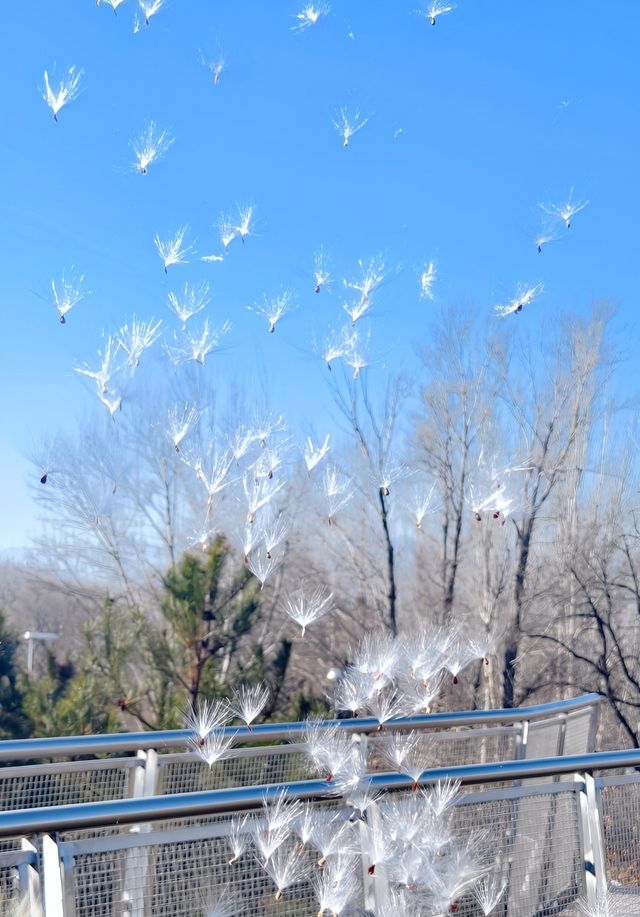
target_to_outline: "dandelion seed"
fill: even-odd
[[[353,136],[367,124],[371,116],[363,117],[357,108],[352,117],[349,114],[347,109],[343,107],[335,117],[333,121],[334,126],[342,138],[343,142],[343,147],[348,147]]]
[[[130,326],[126,324],[121,327],[118,333],[118,343],[128,356],[127,364],[134,369],[138,367],[143,353],[151,347],[161,335],[162,323],[159,319],[156,323],[153,318],[145,322],[136,320],[135,315]]]
[[[361,883],[356,871],[357,867],[353,857],[346,858],[334,857],[326,865],[322,871],[313,875],[312,881],[319,909],[317,917],[323,917],[327,913],[333,916],[340,917],[350,912],[353,904],[361,896]],[[393,917],[398,917],[403,912],[397,911]]]
[[[458,798],[461,785],[459,781],[453,781],[449,779],[445,779],[436,783],[434,787],[423,794],[423,798],[435,816],[439,818],[454,805]]]
[[[272,478],[262,476],[258,477],[249,470],[242,478],[242,483],[248,511],[247,517],[247,521],[250,525],[254,523],[257,512],[269,503],[274,497],[285,485],[286,481],[274,482]]]
[[[211,301],[209,284],[206,281],[198,286],[193,286],[186,282],[181,296],[173,292],[168,292],[168,308],[181,320],[184,329],[188,320],[203,310]]]
[[[354,824],[344,818],[343,814],[320,813],[312,833],[311,842],[321,855],[318,861],[318,866],[324,866],[330,857],[350,854],[354,855],[359,852],[354,833]]]
[[[96,5],[99,6],[101,2],[103,2],[110,6],[115,14],[117,15],[117,10],[126,0],[97,0]]]
[[[220,452],[213,443],[204,455],[196,455],[190,452],[182,456],[184,461],[195,472],[196,480],[200,482],[204,488],[207,495],[207,522],[213,503],[213,498],[229,484],[228,475],[233,459],[232,455],[228,451]]]
[[[286,518],[281,514],[271,523],[263,524],[263,539],[264,547],[267,559],[271,559],[271,556],[276,549],[286,538],[289,531],[289,527]]]
[[[361,270],[361,277],[356,280],[343,280],[343,285],[360,293],[360,298],[352,305],[345,303],[343,307],[352,320],[353,325],[369,310],[372,304],[372,295],[385,280],[385,270],[383,262],[378,258],[372,258],[366,266],[360,259],[358,263]]]
[[[262,448],[266,447],[267,440],[276,433],[283,432],[286,428],[286,424],[283,415],[270,415],[254,422],[255,430],[255,438],[259,443]]]
[[[218,895],[209,897],[203,899],[201,917],[236,917],[240,911],[241,907],[241,903],[226,889]]]
[[[347,766],[353,755],[353,746],[349,736],[339,730],[338,726],[327,721],[308,719],[305,724],[303,744],[305,753],[310,759],[315,769],[322,774],[327,782],[332,782],[335,775]]]
[[[148,26],[152,17],[156,15],[164,5],[164,0],[138,0],[139,5],[146,25]]]
[[[349,711],[354,718],[363,708],[371,692],[371,679],[354,667],[350,667],[338,681],[335,694],[335,705],[337,711]]]
[[[449,671],[452,676],[452,685],[458,684],[458,677],[461,671],[477,658],[476,654],[470,644],[460,637],[449,647],[445,664],[445,668]]]
[[[410,476],[414,471],[402,462],[393,463],[387,462],[381,470],[379,476],[373,479],[384,497],[390,496],[392,486],[398,481]]]
[[[225,67],[224,57],[220,56],[213,60],[206,60],[203,54],[201,54],[202,63],[210,72],[213,80],[213,84],[216,86],[220,84],[221,76]]]
[[[48,71],[44,70],[44,89],[42,95],[53,114],[54,122],[58,120],[58,114],[64,106],[75,100],[80,92],[80,86],[84,71],[72,65],[68,70],[64,78],[60,80],[57,91],[52,89]]]
[[[516,294],[510,301],[505,304],[499,304],[494,306],[494,310],[498,316],[503,317],[513,314],[517,314],[521,312],[523,308],[535,300],[544,290],[544,284],[541,282],[532,287],[525,288],[521,286]]]
[[[362,832],[361,843],[362,855],[369,864],[367,871],[369,875],[374,876],[378,867],[391,862],[397,855],[397,848],[392,838],[382,831],[380,827],[371,825],[365,825]]]
[[[197,704],[190,704],[182,712],[185,728],[192,732],[198,742],[204,740],[209,733],[228,723],[231,712],[228,703],[220,701],[211,701],[202,697]]]
[[[232,865],[240,859],[247,850],[249,846],[249,832],[252,822],[249,815],[240,816],[233,815],[230,821],[230,829],[229,833],[226,837],[227,842],[231,848],[232,856],[227,865]]]
[[[165,242],[160,239],[159,235],[155,235],[154,242],[159,255],[163,263],[165,274],[170,266],[188,263],[185,256],[194,250],[194,244],[185,245],[185,240],[189,232],[189,226],[183,226],[178,230],[174,236]]]
[[[483,913],[487,917],[494,911],[506,891],[507,885],[506,879],[495,874],[482,877],[476,884],[473,889],[473,894]]]
[[[540,207],[547,213],[562,220],[567,230],[570,229],[573,216],[584,210],[589,203],[588,200],[577,202],[572,201],[573,193],[572,187],[568,199],[565,203],[548,205],[540,204]]]
[[[476,497],[474,487],[470,488],[469,501],[476,520],[481,522],[485,513],[489,514],[496,520],[501,520],[503,525],[513,506],[513,499],[507,496],[506,483],[498,481],[494,478],[491,482],[490,492],[487,496],[485,491],[480,491]]]
[[[209,551],[212,539],[216,531],[215,528],[206,525],[195,533],[187,543],[188,548],[192,548],[198,546],[203,554]]]
[[[68,279],[63,272],[61,280],[57,285],[54,279],[51,283],[52,295],[52,301],[56,308],[59,314],[59,321],[62,325],[66,323],[66,314],[87,296],[89,292],[83,289],[85,277],[84,274],[74,277],[72,274]]]
[[[158,132],[155,123],[151,121],[143,133],[131,143],[135,158],[134,168],[142,175],[146,174],[150,165],[159,160],[174,143],[175,138],[170,137],[166,131]]]
[[[236,233],[241,239],[242,243],[244,243],[246,237],[251,235],[251,223],[253,218],[254,210],[253,205],[247,205],[245,208],[239,208],[238,223],[235,227]]]
[[[331,525],[336,514],[348,504],[352,498],[354,493],[351,479],[340,473],[338,469],[334,466],[326,466],[321,484],[322,491],[326,502],[329,525]]]
[[[434,296],[432,289],[437,276],[437,271],[435,262],[431,261],[425,267],[420,276],[420,293],[422,298],[433,300]]]
[[[285,598],[282,608],[289,617],[301,626],[302,631],[301,635],[304,639],[307,626],[327,614],[332,610],[333,593],[325,587],[318,587],[308,596],[303,589],[299,589]]]
[[[362,369],[367,367],[369,363],[363,353],[353,348],[345,357],[345,362],[353,369],[352,378],[356,380],[359,376]]]
[[[277,889],[275,899],[280,901],[285,890],[291,886],[305,879],[309,871],[309,865],[300,849],[288,845],[277,848],[269,858],[264,867]]]
[[[315,256],[313,276],[315,285],[314,290],[316,294],[320,293],[321,289],[330,287],[331,283],[331,276],[327,266],[327,262],[323,250],[319,250],[321,251]]]
[[[411,509],[417,530],[421,530],[423,521],[428,512],[435,511],[431,509],[435,488],[435,484],[428,489],[419,487],[414,491],[411,503]]]
[[[316,24],[321,17],[329,14],[331,8],[325,3],[316,5],[312,4],[306,4],[296,15],[297,24],[291,27],[293,31],[303,31]]]
[[[234,689],[232,697],[230,701],[230,710],[232,714],[244,722],[250,730],[252,724],[262,712],[268,703],[270,694],[268,687],[263,684],[259,683],[251,686],[242,685],[238,688]]]
[[[122,409],[122,396],[113,394],[111,397],[107,394],[99,391],[98,396],[100,400],[107,408],[112,419],[115,419],[115,413]]]
[[[411,683],[408,691],[404,690],[404,696],[407,707],[409,707],[411,713],[419,713],[428,714],[431,710],[432,703],[439,694],[441,690],[444,679],[444,675],[441,671],[437,676]]]
[[[448,13],[455,9],[455,4],[447,3],[440,0],[434,0],[434,2],[430,3],[426,9],[415,11],[420,15],[428,19],[431,25],[435,26],[438,17]]]
[[[293,301],[294,295],[292,291],[287,290],[274,299],[270,300],[265,297],[264,305],[256,305],[247,308],[264,318],[268,324],[268,329],[269,333],[274,333],[277,323],[287,314],[295,309],[296,307]]]
[[[202,256],[201,259],[204,262],[210,263],[223,262],[224,260],[224,256],[215,254],[210,254],[212,255]]]
[[[322,461],[329,451],[329,441],[330,437],[328,433],[322,445],[317,447],[314,446],[311,437],[307,437],[307,443],[304,450],[304,459],[309,475],[313,469]]]
[[[94,380],[98,388],[99,394],[107,394],[109,390],[109,384],[114,375],[121,369],[114,364],[118,351],[118,344],[110,334],[106,340],[105,346],[102,350],[98,349],[98,355],[100,359],[100,364],[97,370],[90,369],[86,364],[82,367],[76,367],[74,371]]]
[[[236,429],[229,441],[229,446],[237,463],[247,454],[250,449],[252,444],[255,440],[256,435],[253,427],[248,427],[241,423]]]
[[[534,242],[537,252],[540,254],[545,246],[556,240],[558,238],[558,234],[554,226],[549,222],[544,225],[539,233],[534,238]]]
[[[352,654],[354,667],[360,672],[371,677],[376,684],[376,689],[379,690],[387,685],[392,683],[402,663],[402,643],[391,638],[387,633],[379,632],[367,633],[354,650]]]
[[[387,691],[381,690],[372,694],[367,700],[365,704],[365,708],[378,722],[378,731],[381,731],[385,724],[391,720],[401,717],[405,714],[405,709],[402,696],[393,691]]]
[[[192,737],[189,741],[189,745],[199,758],[207,764],[210,768],[219,761],[230,757],[231,753],[231,747],[233,743],[233,735],[226,735],[224,731],[220,729],[215,729],[207,733],[203,738],[197,737]]]
[[[200,415],[198,409],[185,403],[181,408],[175,406],[170,409],[168,415],[168,434],[176,452],[180,452],[180,445],[186,436],[198,421]]]
[[[286,789],[281,789],[273,799],[263,798],[263,815],[261,819],[255,821],[252,826],[252,836],[255,844],[262,857],[262,864],[264,869],[275,852],[289,837],[293,826],[303,810],[303,804],[298,800],[290,799]]]
[[[221,243],[226,250],[236,237],[237,233],[237,227],[227,218],[223,215],[219,222],[219,231]]]
[[[584,898],[578,900],[578,906],[581,917],[622,917],[629,912],[624,907],[608,889],[599,890],[595,903],[591,904]]]
[[[337,359],[345,357],[354,347],[358,339],[357,334],[354,329],[345,326],[337,333],[333,331],[330,338],[325,342],[324,351],[322,355],[323,359],[326,364],[329,371],[332,371],[331,363]]]
[[[232,328],[231,322],[227,321],[219,328],[210,328],[208,319],[205,320],[200,331],[194,334],[186,333],[184,340],[176,346],[167,346],[167,353],[170,359],[175,365],[187,361],[194,361],[203,367],[205,364],[206,358],[218,348],[221,338],[230,332]]]
[[[271,576],[280,561],[275,555],[267,557],[261,552],[256,552],[248,556],[247,567],[260,583],[261,589],[263,589],[267,579]]]

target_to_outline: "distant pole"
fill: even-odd
[[[43,643],[55,641],[58,637],[58,635],[54,633],[44,632],[36,632],[28,631],[24,633],[23,638],[27,643],[27,670],[30,674],[33,670],[34,654],[34,645],[36,641],[43,642]]]

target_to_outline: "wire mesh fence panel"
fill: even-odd
[[[633,896],[630,900],[635,904],[635,914],[640,914],[640,777],[634,776],[630,779],[625,777],[618,783],[614,777],[609,785],[607,780],[602,781],[600,796],[601,825],[607,883],[610,891],[620,898],[621,905],[625,903],[625,896]]]
[[[0,860],[0,914],[6,915],[11,913],[11,908],[19,903],[23,897],[20,889],[18,872],[15,867],[5,866]]]
[[[566,719],[565,732],[562,751],[563,755],[571,755],[588,753],[594,751],[595,737],[595,725],[593,713],[590,708],[570,714]]]
[[[264,749],[256,749],[254,754],[242,754],[216,762],[210,767],[195,755],[190,753],[182,755],[160,756],[158,760],[159,771],[158,794],[170,794],[296,781],[309,777],[309,769],[305,755],[300,751],[290,751],[287,746],[276,746],[264,755]]]
[[[88,761],[86,767],[70,771],[51,771],[40,769],[36,766],[24,768],[22,773],[5,776],[0,768],[0,810],[4,811],[89,802],[120,799],[128,795],[130,767],[113,767],[94,769]]]
[[[286,888],[278,898],[277,888],[254,852],[248,851],[232,864],[230,848],[224,836],[173,842],[158,840],[156,832],[148,845],[75,856],[73,874],[76,917],[118,917],[134,913],[146,917],[204,917],[224,900],[236,917],[305,917],[317,913],[318,907],[310,878],[318,855],[306,847],[304,854],[305,877]]]
[[[433,767],[448,767],[473,763],[491,763],[515,759],[518,755],[518,746],[519,734],[514,730],[499,731],[475,729],[456,732],[430,732],[418,737],[417,748],[424,753],[425,769]],[[371,772],[384,772],[390,770],[389,762],[385,757],[385,745],[389,734],[384,733],[367,737],[367,769]]]
[[[209,824],[175,829],[165,824],[135,838],[127,837],[74,842],[72,878],[76,917],[117,917],[134,914],[138,917],[205,917],[222,895],[236,917],[305,917],[319,912],[311,877],[321,875],[318,851],[291,838],[284,843],[293,858],[300,850],[307,870],[305,878],[292,882],[277,900],[276,886],[264,869],[255,847],[244,850],[235,862],[229,838],[231,819],[219,816],[208,819]],[[468,847],[474,860],[495,880],[493,914],[497,917],[550,917],[556,913],[571,917],[578,915],[577,903],[584,890],[584,853],[581,842],[579,799],[575,784],[557,784],[547,787],[464,793],[450,813],[452,834],[460,848]],[[384,894],[386,880],[384,871],[367,880],[369,860],[364,848],[357,855],[363,881],[353,913],[365,913],[365,883],[369,882],[368,894]],[[469,886],[454,900],[451,912],[461,917],[481,917],[485,912]],[[350,836],[358,837],[358,823],[349,826]],[[334,803],[331,808],[347,817],[346,810]],[[431,843],[427,835],[416,838],[416,843]],[[385,797],[411,797],[407,791]]]
[[[553,757],[559,754],[563,725],[559,718],[548,721],[543,721],[531,723],[528,730],[525,757],[529,759]]]
[[[577,900],[584,890],[583,855],[581,844],[579,803],[576,791],[571,786],[562,792],[552,793],[522,791],[524,795],[519,796],[509,793],[506,797],[459,804],[454,810],[453,825],[460,838],[469,838],[476,834],[480,861],[496,879],[498,888],[504,885],[504,890],[491,913],[496,917],[546,917],[553,914],[574,915],[577,911]],[[462,917],[476,917],[484,912],[469,892],[457,903],[456,914]]]

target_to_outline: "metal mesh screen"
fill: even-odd
[[[129,768],[114,767],[91,770],[91,763],[87,762],[86,769],[67,772],[38,771],[38,766],[26,768],[22,774],[6,777],[0,768],[0,810],[12,810],[81,803],[122,798],[128,796]]]
[[[443,767],[477,763],[487,763],[516,759],[518,734],[512,730],[497,733],[476,729],[457,732],[430,732],[421,737],[421,743],[424,748],[428,767]],[[368,736],[367,741],[367,769],[371,772],[389,771],[390,768],[382,753],[385,733],[380,736]]]
[[[17,868],[6,866],[0,862],[0,913],[4,915],[10,912],[10,906],[19,902],[21,897]]]
[[[593,751],[593,741],[592,728],[593,714],[591,708],[569,715],[566,721],[563,754],[568,756],[571,755],[588,753]]]
[[[610,890],[622,896],[626,891],[635,895],[635,913],[640,913],[640,784],[639,779],[617,785],[607,785],[606,780],[602,786],[600,800],[601,819],[606,875]]]
[[[281,901],[274,900],[275,886],[252,853],[245,854],[237,863],[229,864],[230,850],[224,837],[212,836],[184,839],[189,829],[151,832],[146,843],[129,849],[118,849],[118,838],[109,841],[110,850],[82,853],[82,841],[78,845],[73,872],[76,917],[109,917],[131,913],[146,917],[201,917],[223,888],[234,897],[236,917],[263,917],[276,914],[286,917],[306,917],[317,913],[317,905],[309,879],[287,888]],[[507,887],[493,914],[497,917],[545,917],[555,914],[575,915],[577,898],[583,893],[583,856],[581,850],[577,793],[570,787],[554,793],[523,790],[520,796],[512,792],[476,794],[463,800],[453,811],[453,829],[462,842],[476,835],[483,860]],[[470,892],[455,903],[458,917],[480,917],[482,911]],[[219,818],[211,821],[211,835],[224,831],[229,820]],[[306,847],[312,869],[317,872],[317,853]],[[355,912],[364,914],[364,898]],[[363,859],[363,877],[368,863]]]
[[[314,892],[307,879],[285,890],[280,901],[275,899],[276,887],[253,854],[244,855],[237,863],[229,865],[230,851],[223,837],[168,843],[156,842],[144,847],[83,855],[76,858],[74,870],[76,917],[110,917],[131,912],[149,917],[204,917],[224,890],[234,901],[234,914],[249,917],[277,914],[283,917],[300,917],[317,913]],[[309,850],[309,868],[317,856]]]
[[[297,781],[309,777],[309,769],[306,757],[301,751],[290,751],[287,746],[276,746],[267,754],[263,754],[261,749],[256,749],[254,754],[233,757],[217,762],[211,768],[196,756],[189,754],[168,756],[166,760],[161,755],[158,761],[160,773],[158,793],[169,794],[286,782]]]

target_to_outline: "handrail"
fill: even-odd
[[[0,838],[20,837],[39,832],[48,833],[212,815],[227,814],[243,810],[260,808],[264,799],[272,799],[285,789],[291,799],[316,800],[340,797],[326,780],[315,779],[296,782],[90,803],[0,812]],[[502,782],[629,767],[640,767],[640,748],[579,755],[448,767],[425,770],[418,781],[419,786],[447,779],[465,784]],[[413,779],[400,773],[368,774],[364,779],[373,791],[411,789],[414,785]]]
[[[153,732],[121,733],[98,735],[0,741],[0,761],[100,754],[155,749],[186,747],[192,734],[187,730],[166,730]],[[528,707],[419,715],[399,718],[385,723],[384,729],[445,728],[501,723],[506,725],[520,722],[524,720],[535,721],[555,713],[564,714],[600,703],[602,699],[596,692],[567,700],[540,704]],[[283,741],[303,734],[306,723],[264,723],[252,727],[240,726],[226,727],[225,733],[233,738],[233,744]],[[372,733],[379,729],[379,721],[372,717],[351,719],[329,720],[322,724],[329,728],[336,726],[349,733]]]

